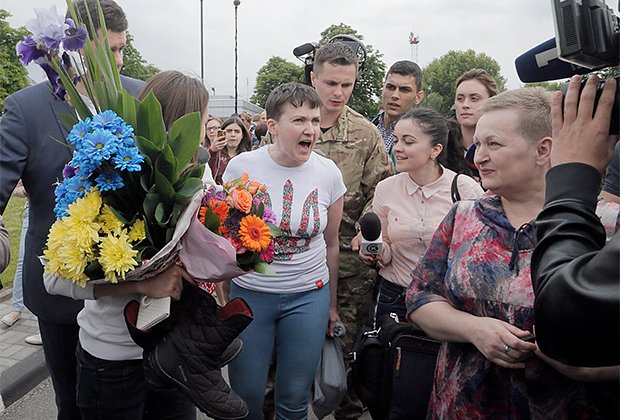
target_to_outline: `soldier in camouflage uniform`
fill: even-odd
[[[379,131],[364,117],[346,105],[350,97],[357,77],[358,67],[357,57],[350,47],[338,42],[328,44],[319,48],[316,54],[311,80],[322,100],[321,113],[321,134],[314,148],[315,152],[333,160],[342,172],[347,191],[344,197],[344,212],[340,228],[340,247],[338,293],[338,313],[348,332],[342,339],[345,354],[349,353],[358,328],[363,325],[370,325],[373,308],[373,290],[375,273],[362,263],[357,252],[351,251],[351,239],[356,236],[356,226],[364,213],[372,210],[372,201],[377,183],[393,174],[393,167]],[[349,370],[349,391],[335,414],[336,420],[360,418],[362,412],[362,405],[354,391]],[[271,136],[265,136],[262,143],[271,143]]]

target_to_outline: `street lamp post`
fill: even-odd
[[[203,0],[200,0],[200,41],[201,51],[200,55],[201,59],[201,78],[204,84],[204,30],[203,9]]]
[[[233,2],[235,9],[235,41],[234,39],[235,45],[235,71],[234,69],[235,75],[235,104],[234,108],[235,110],[235,114],[239,113],[238,112],[238,52],[237,47],[238,43],[237,42],[237,27],[238,7],[240,4],[240,0],[234,0]]]

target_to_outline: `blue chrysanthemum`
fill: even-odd
[[[106,130],[99,128],[88,134],[85,138],[80,152],[89,156],[92,161],[96,162],[100,162],[104,160],[110,159],[111,155],[117,151],[119,141],[113,134]]]
[[[89,179],[79,176],[72,176],[74,177],[64,179],[55,189],[55,200],[56,204],[54,211],[58,218],[62,218],[67,214],[66,211],[69,205],[75,202],[78,198],[82,198],[89,192],[93,185]]]
[[[84,139],[91,129],[91,121],[88,117],[85,120],[81,120],[74,125],[67,138],[68,142],[73,145],[81,145]]]
[[[102,172],[95,180],[97,188],[101,191],[113,191],[121,188],[125,185],[122,178],[119,174],[112,172]]]
[[[119,148],[119,149],[116,155],[112,160],[115,165],[115,169],[125,170],[131,172],[136,172],[141,170],[141,165],[144,161],[144,157],[139,151],[136,147],[130,147],[126,148]]]
[[[92,122],[94,127],[99,128],[110,129],[112,132],[118,126],[124,123],[122,119],[113,111],[107,110],[93,116]]]
[[[90,156],[76,150],[73,158],[72,163],[74,167],[79,168],[79,172],[82,176],[86,177],[90,177],[91,174],[96,171],[99,166],[101,162],[91,159]]]

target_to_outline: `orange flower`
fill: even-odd
[[[251,195],[252,193],[253,197],[258,191],[261,186],[261,184],[255,181],[250,181],[249,184],[248,189]]]
[[[198,217],[200,222],[204,225],[205,223],[207,208],[208,207],[201,207],[199,210],[199,215]]]
[[[230,206],[235,208],[245,213],[249,213],[252,203],[253,198],[251,194],[246,190],[236,189],[226,198],[226,203]]]
[[[229,209],[227,205],[223,200],[212,199],[208,201],[208,205],[211,209],[214,214],[216,214],[219,219],[222,225],[228,216]]]
[[[244,247],[255,252],[260,252],[267,248],[271,241],[270,230],[263,220],[256,216],[252,215],[243,218],[240,223],[239,234],[241,240]]]
[[[246,185],[249,181],[249,174],[244,172],[240,178],[239,178],[241,182],[242,185]]]

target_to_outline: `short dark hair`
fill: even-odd
[[[278,120],[281,116],[285,105],[290,104],[297,108],[307,104],[313,109],[320,107],[322,102],[316,91],[312,87],[298,83],[292,82],[283,84],[272,90],[267,99],[265,106],[268,118]]]
[[[113,0],[73,0],[73,6],[79,19],[83,21],[90,36],[94,39],[97,35],[96,32],[101,29],[101,24],[99,20],[98,4],[100,4],[103,14],[106,28],[110,31],[115,32],[125,32],[128,28],[128,22],[124,10]],[[95,33],[91,33],[91,28],[89,18],[89,14],[93,24]],[[69,10],[66,15],[67,18],[72,17]]]
[[[418,92],[421,91],[423,82],[423,74],[421,69],[417,63],[407,60],[401,60],[396,62],[391,66],[386,74],[386,79],[391,74],[398,74],[404,76],[411,76],[415,78],[415,82]]]
[[[317,51],[314,59],[313,70],[315,73],[326,63],[334,65],[346,66],[351,65],[355,66],[356,72],[358,71],[358,58],[352,48],[342,42],[334,42],[320,47]]]

